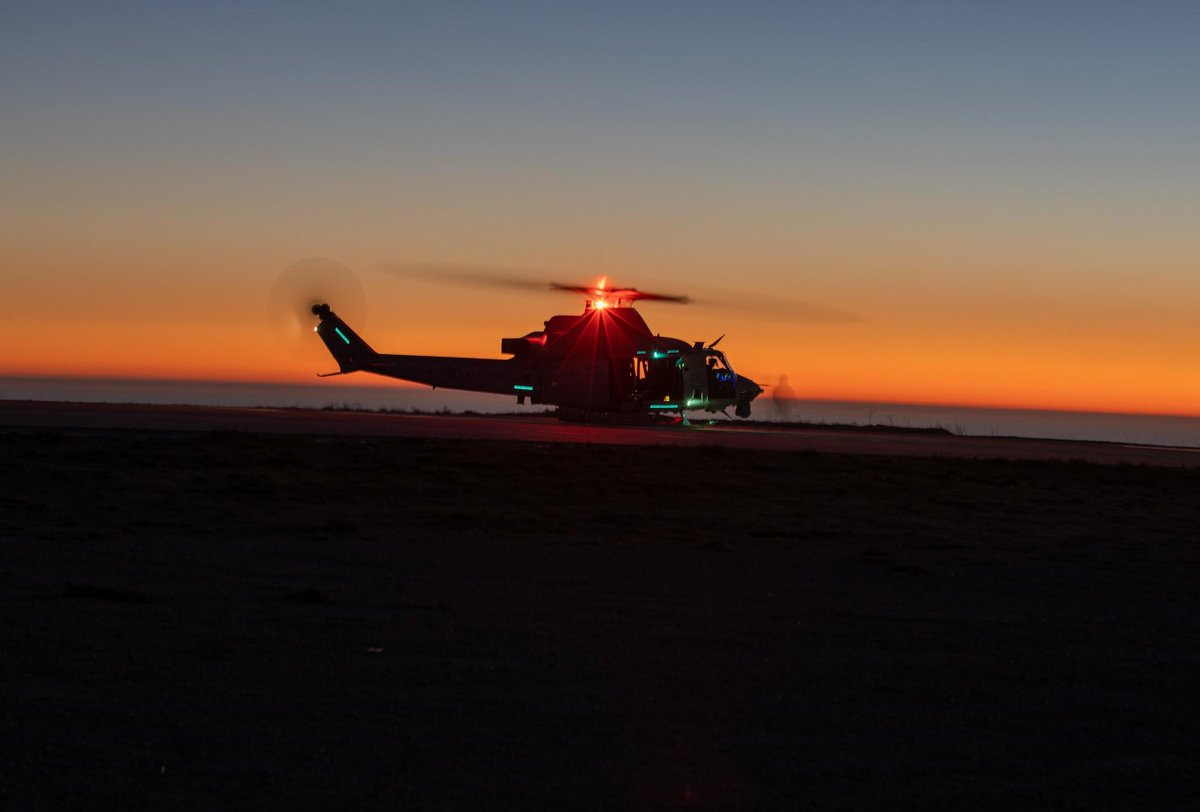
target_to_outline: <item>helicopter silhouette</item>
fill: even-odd
[[[557,406],[557,416],[566,420],[610,420],[616,418],[650,421],[666,417],[686,422],[686,411],[726,412],[731,406],[740,418],[750,417],[752,401],[764,390],[752,380],[736,373],[724,354],[715,347],[724,336],[708,344],[655,335],[633,304],[641,300],[687,304],[687,297],[650,293],[627,287],[609,287],[605,278],[594,286],[548,284],[551,290],[578,293],[586,298],[581,315],[555,315],[544,322],[543,329],[518,337],[501,339],[501,350],[509,359],[494,359],[385,354],[377,352],[325,303],[312,304],[311,311],[319,320],[315,330],[340,368],[321,377],[361,371],[442,388],[516,396],[516,402]]]

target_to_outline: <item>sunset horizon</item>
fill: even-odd
[[[357,373],[341,376],[337,383],[321,378],[315,372],[306,377],[273,377],[248,375],[244,377],[220,377],[199,375],[195,377],[156,377],[135,375],[18,373],[0,373],[0,398],[7,398],[3,385],[5,381],[64,383],[98,386],[94,391],[102,393],[104,384],[126,384],[151,387],[177,384],[261,386],[267,391],[274,387],[314,387],[327,389],[329,403],[337,403],[342,387],[387,391],[424,391],[432,388],[424,384]],[[950,410],[1001,410],[1019,412],[1053,412],[1067,414],[1088,414],[1200,419],[1197,413],[1113,408],[1084,408],[1065,402],[1059,405],[1047,405],[1022,402],[948,401],[895,398],[870,398],[802,393],[797,392],[787,400],[799,402],[860,404],[864,405],[932,407]],[[495,403],[498,411],[521,410],[509,396],[495,394],[462,392]],[[764,402],[772,399],[774,381],[766,380],[767,389],[763,397]],[[542,407],[524,406],[526,410]],[[263,406],[272,405],[265,400]]]
[[[769,384],[786,374],[798,398],[1200,416],[1200,332],[1195,149],[1200,113],[1187,103],[1196,67],[1194,15],[1093,5],[1085,16],[1066,6],[878,8],[763,3],[753,15],[717,5],[611,6],[605,11],[538,6],[332,10],[103,10],[81,5],[63,16],[19,10],[1,36],[13,67],[2,89],[12,125],[4,137],[10,180],[0,198],[0,251],[11,340],[0,352],[0,376],[302,381],[331,369],[318,340],[301,360],[274,341],[265,314],[269,291],[284,269],[307,256],[330,257],[348,267],[365,288],[367,318],[356,326],[382,352],[499,359],[499,339],[537,330],[550,315],[579,313],[582,301],[540,292],[479,290],[380,273],[381,265],[417,262],[541,269],[554,281],[578,284],[606,276],[618,284],[691,296],[704,305],[639,307],[653,331],[694,343],[718,337],[736,370]],[[854,316],[840,322],[812,317],[827,311]]]
[[[0,797],[16,809],[382,809],[1195,809],[1200,634],[1200,3],[1175,0],[803,0],[159,1],[15,0],[0,25],[0,290],[6,339],[0,343],[0,683],[6,692]]]

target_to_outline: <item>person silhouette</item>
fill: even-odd
[[[786,421],[790,419],[793,403],[795,396],[793,389],[790,387],[788,375],[780,375],[778,383],[773,389],[772,398],[776,411],[777,416],[781,420]]]

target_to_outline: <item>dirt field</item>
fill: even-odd
[[[1082,463],[879,457],[716,448],[546,445],[478,441],[260,436],[241,432],[86,436],[0,432],[0,804],[8,808],[591,809],[1195,808],[1200,798],[1193,776],[1200,736],[1200,470]]]

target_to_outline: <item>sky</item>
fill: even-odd
[[[704,298],[710,306],[642,305],[653,330],[692,341],[728,334],[721,346],[739,371],[770,384],[784,373],[800,398],[1200,415],[1200,6],[1190,2],[848,2],[6,3],[0,38],[0,272],[9,340],[0,345],[0,376],[111,377],[307,382],[333,363],[282,348],[267,328],[267,294],[283,270],[303,257],[332,257],[355,273],[366,293],[367,313],[354,326],[381,352],[499,357],[499,339],[538,329],[548,316],[581,309],[570,296],[442,286],[380,273],[380,263],[437,262],[543,270],[557,282],[596,280]],[[807,304],[853,313],[855,320],[832,323],[804,319]]]

